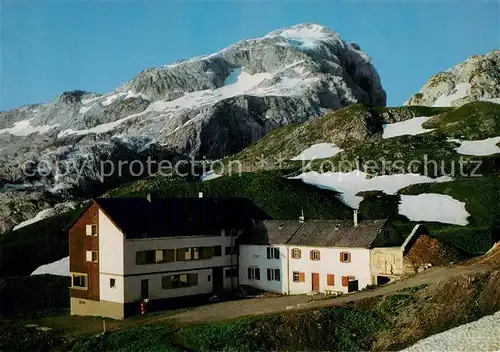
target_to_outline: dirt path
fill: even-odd
[[[491,270],[491,267],[483,266],[477,266],[473,267],[465,266],[455,266],[451,267],[440,267],[432,268],[424,272],[396,282],[375,289],[344,295],[338,297],[326,298],[311,301],[312,296],[302,295],[286,296],[267,298],[260,298],[226,302],[202,306],[194,308],[165,317],[160,316],[152,319],[147,322],[159,322],[168,319],[174,319],[179,323],[206,323],[230,319],[250,315],[259,315],[273,313],[277,313],[291,309],[307,309],[328,306],[333,306],[361,300],[366,298],[393,293],[405,288],[424,284],[431,285],[447,280],[453,277]]]

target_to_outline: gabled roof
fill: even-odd
[[[257,223],[255,227],[248,230],[240,237],[239,244],[286,244],[303,224],[295,220],[271,220]]]
[[[301,246],[332,247],[361,248],[371,248],[380,232],[388,220],[365,220],[360,222],[355,227],[353,221],[335,220],[307,220],[301,224],[299,221],[286,221],[272,220],[270,221],[265,221],[259,226],[245,233],[241,241],[242,244],[283,244]]]
[[[198,235],[205,235],[217,232],[223,229],[245,228],[252,225],[252,219],[257,220],[271,219],[271,218],[251,201],[245,198],[170,198],[156,199],[150,202],[143,198],[100,198],[94,200],[104,212],[128,238],[162,237]]]

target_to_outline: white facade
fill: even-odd
[[[313,292],[313,273],[317,274],[317,292],[333,291],[347,293],[349,287],[343,283],[342,277],[358,280],[358,289],[362,289],[368,285],[372,284],[372,280],[370,268],[370,250],[363,248],[334,248],[278,245],[240,245],[240,265],[239,270],[240,284],[247,285],[263,290],[287,294],[304,294]],[[280,281],[268,280],[267,273],[267,268],[279,268],[281,272]],[[267,247],[279,248],[280,254],[280,259],[267,259]],[[258,267],[260,271],[260,280],[248,277],[248,268]],[[320,254],[320,260],[311,260],[310,250],[317,250]],[[341,262],[340,255],[343,251],[350,254],[349,262]],[[301,254],[297,259],[292,257],[293,249],[299,249]],[[334,286],[328,284],[328,275],[333,275]],[[303,280],[298,280],[299,276]]]
[[[348,286],[342,285],[342,277],[354,277],[358,282],[358,289],[362,289],[371,284],[370,261],[370,253],[369,249],[359,248],[333,248],[317,247],[289,246],[290,252],[295,248],[300,249],[301,255],[300,259],[291,258],[289,263],[290,279],[290,292],[293,294],[308,293],[313,292],[312,274],[317,272],[319,280],[319,292],[334,291],[348,293]],[[293,277],[293,272],[304,273],[304,282],[294,282]],[[320,260],[310,260],[310,250],[317,250],[320,254]],[[350,262],[341,262],[340,257],[341,252],[350,253]],[[334,285],[328,285],[327,275],[333,275]]]
[[[241,285],[248,285],[265,291],[288,294],[288,272],[287,268],[288,256],[288,252],[286,246],[282,245],[267,246],[265,245],[241,245],[239,249],[240,250],[239,267],[239,281]],[[267,269],[280,269],[280,280],[268,280],[267,275]],[[267,256],[267,247],[279,249],[279,259],[274,258],[268,259]],[[248,278],[248,268],[260,268],[260,279],[252,278]]]
[[[225,236],[223,230],[220,236],[198,236],[126,239],[125,236],[103,212],[99,209],[99,284],[100,300],[119,303],[130,303],[140,300],[142,295],[142,281],[147,279],[148,295],[152,300],[202,294],[208,294],[214,291],[214,267],[223,272],[220,278],[223,289],[230,289],[239,287],[238,278],[231,275],[226,275],[226,270],[233,268],[237,273],[238,257],[236,253],[226,255],[226,247],[234,247],[235,237]],[[147,264],[137,264],[136,259],[136,253],[141,251],[172,250],[176,253],[177,249],[197,247],[214,247],[220,245],[220,255],[207,259]],[[163,277],[173,275],[186,275],[187,274],[197,274],[197,284],[189,287],[170,288],[164,289],[162,285]]]
[[[100,300],[113,302],[124,303],[124,237],[122,233],[103,212],[99,210],[98,222],[99,230],[99,288]],[[110,287],[110,279],[115,279],[115,287]]]

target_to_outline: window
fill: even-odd
[[[332,274],[327,274],[327,285],[330,286],[335,286],[335,284],[334,275]]]
[[[110,288],[115,288],[116,286],[116,280],[113,278],[111,278],[110,281]]]
[[[214,246],[213,249],[213,256],[221,256],[222,254],[222,246]]]
[[[234,255],[238,254],[238,247],[236,246],[231,246],[229,247],[225,247],[225,255]]]
[[[225,269],[225,278],[238,277],[238,269],[236,268],[229,268]]]
[[[174,249],[158,249],[156,250],[152,250],[140,251],[136,252],[136,265],[155,264],[160,263],[175,262],[175,253]]]
[[[341,252],[340,255],[340,261],[343,263],[350,263],[351,261],[351,254],[348,252]]]
[[[320,260],[320,251],[318,250],[311,250],[310,253],[310,259],[315,261]]]
[[[342,286],[344,287],[348,287],[349,283],[349,281],[353,281],[357,279],[356,278],[355,276],[342,276]]]
[[[86,225],[86,235],[89,236],[97,236],[97,225],[93,224],[88,224],[90,225]]]
[[[177,261],[185,261],[205,259],[210,259],[214,256],[221,255],[221,246],[214,246],[212,247],[199,247],[181,248],[177,249]]]
[[[96,263],[98,260],[98,252],[96,251],[86,251],[86,261],[88,262],[92,262]]]
[[[268,267],[267,272],[267,280],[270,281],[280,281],[280,270],[278,269],[269,269]]]
[[[294,271],[293,274],[293,282],[304,282],[305,280],[305,273],[301,272]]]
[[[198,273],[190,273],[188,274],[170,275],[162,277],[162,289],[172,289],[196,286],[198,285]]]
[[[260,268],[256,267],[249,267],[248,270],[248,279],[253,280],[260,280]]]
[[[280,255],[279,248],[269,247],[267,247],[267,259],[279,259],[280,257]]]
[[[72,287],[75,288],[82,289],[86,289],[87,287],[87,274],[79,273],[72,273]]]
[[[296,259],[300,259],[301,257],[301,250],[298,248],[293,248],[292,251],[292,258]]]

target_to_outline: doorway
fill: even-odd
[[[217,267],[213,269],[212,281],[213,285],[213,292],[216,293],[222,292],[224,288],[223,267]]]
[[[144,299],[149,298],[149,281],[148,279],[144,279],[142,280],[141,281],[141,298]]]
[[[319,273],[313,273],[311,274],[312,284],[312,291],[315,292],[319,292],[320,288],[319,281]]]

